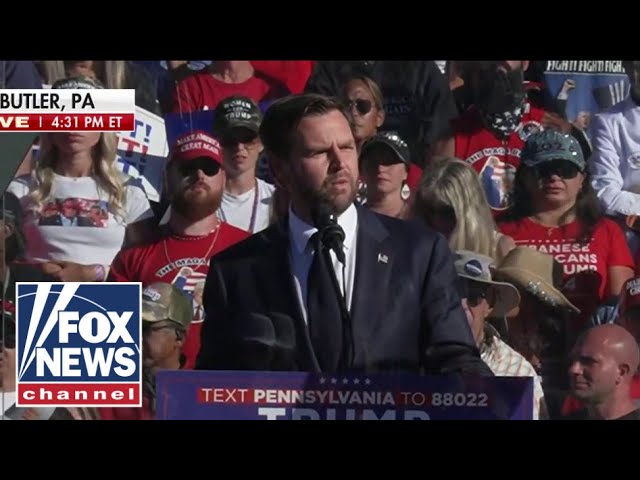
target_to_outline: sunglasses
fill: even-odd
[[[475,307],[479,305],[483,299],[486,300],[490,307],[494,307],[496,299],[495,290],[490,286],[483,286],[467,282],[467,304],[471,307]]]
[[[574,163],[564,160],[551,160],[533,168],[535,174],[538,179],[547,179],[553,176],[557,176],[563,179],[571,179],[576,177],[576,176],[583,171],[577,167]]]
[[[220,142],[221,146],[225,148],[229,148],[234,147],[239,144],[242,144],[248,147],[256,146],[258,138],[258,135],[250,131],[233,131],[226,134],[221,135]]]
[[[345,107],[350,111],[354,106],[359,114],[363,116],[367,114],[372,110],[373,106],[372,102],[370,100],[360,99],[353,100],[347,100],[345,103]]]
[[[208,157],[200,157],[190,161],[180,162],[177,166],[179,174],[183,177],[189,177],[195,175],[201,169],[206,176],[213,176],[217,175],[221,167],[216,161]]]

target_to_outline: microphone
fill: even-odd
[[[333,250],[341,264],[345,265],[346,259],[343,248],[343,243],[345,239],[345,235],[344,231],[337,221],[337,216],[331,206],[325,201],[320,201],[312,208],[311,215],[314,226],[318,228],[321,242],[328,250]]]

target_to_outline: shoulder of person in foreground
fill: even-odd
[[[463,309],[459,293],[458,278],[454,265],[452,253],[443,235],[427,227],[419,220],[399,220],[386,217],[382,220],[392,232],[395,238],[402,236],[408,239],[402,250],[414,256],[413,262],[424,264],[424,277],[420,279],[422,283],[421,288],[422,319],[425,337],[421,341],[424,358],[425,372],[438,374],[455,373],[488,376],[495,376],[491,370],[482,359],[474,340]]]

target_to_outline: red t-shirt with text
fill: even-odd
[[[140,282],[145,286],[158,281],[175,284],[193,298],[194,318],[187,333],[182,351],[186,361],[184,369],[193,369],[200,346],[200,333],[204,315],[201,292],[205,282],[211,257],[251,235],[250,233],[221,221],[219,228],[206,236],[180,236],[165,232],[158,241],[124,250],[117,254],[111,266],[109,275],[110,281],[127,282]]]
[[[273,100],[288,95],[289,91],[282,83],[268,76],[256,71],[252,77],[241,83],[227,83],[217,79],[210,73],[205,71],[190,76],[182,80],[177,84],[173,93],[173,102],[172,111],[177,113],[182,112],[189,112],[208,109],[212,110],[216,108],[219,102],[228,97],[238,95],[247,97],[258,103],[268,100]]]
[[[491,131],[485,127],[481,114],[477,109],[472,107],[460,116],[452,121],[455,145],[454,156],[468,163],[478,172],[488,202],[494,212],[503,210],[507,207],[508,195],[512,189],[516,170],[520,163],[520,156],[522,148],[528,136],[543,129],[541,122],[545,111],[527,103],[520,123],[515,131],[506,139],[500,139]]]
[[[563,267],[564,281],[561,291],[581,312],[575,327],[582,328],[600,303],[608,296],[608,268],[615,266],[625,266],[633,269],[633,260],[623,233],[620,227],[610,219],[603,219],[596,225],[590,241],[584,245],[577,243],[581,230],[578,220],[561,227],[549,228],[526,218],[515,222],[503,222],[498,225],[501,232],[512,237],[518,245],[525,245],[552,255]]]

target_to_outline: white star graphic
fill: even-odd
[[[345,385],[349,383],[349,380],[347,378],[343,378],[342,383],[345,384]]]
[[[331,381],[332,384],[336,384],[337,382],[338,381],[334,378],[332,378]]]
[[[366,378],[368,379],[365,379],[365,384],[368,385],[371,383],[370,379]]]
[[[319,379],[319,383],[322,384],[324,384],[326,381],[326,379],[322,377]]]
[[[354,384],[357,385],[361,382],[360,381],[357,377],[355,380],[354,378]]]

